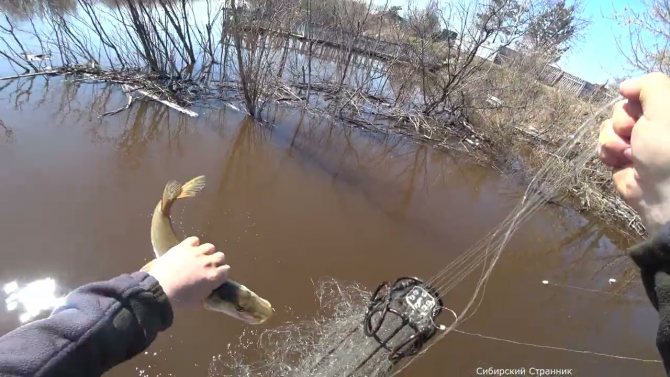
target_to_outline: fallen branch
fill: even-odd
[[[162,99],[157,96],[139,88],[135,87],[128,86],[129,90],[140,94],[153,100],[161,103],[175,110],[185,114],[191,117],[198,117],[199,114],[191,110],[187,109],[172,102],[167,101]]]
[[[62,72],[58,70],[50,70],[48,71],[34,72],[32,73],[17,75],[12,76],[0,77],[0,81],[16,79],[21,78],[38,76],[45,75],[54,75],[61,74]]]

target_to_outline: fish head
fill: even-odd
[[[251,325],[258,325],[267,321],[274,313],[272,306],[268,301],[260,297],[243,285],[239,285],[233,294],[230,293],[230,289],[221,288],[216,290],[210,295],[205,304],[205,308],[212,311],[220,312]]]

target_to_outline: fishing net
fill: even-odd
[[[401,278],[391,284],[385,282],[372,293],[357,284],[339,282],[333,279],[321,280],[317,286],[317,295],[320,311],[314,320],[295,323],[262,332],[255,343],[249,342],[228,350],[225,354],[213,358],[209,370],[209,376],[299,376],[383,376],[389,373],[397,362],[418,352],[424,344],[438,329],[434,319],[442,309],[441,300],[434,299],[434,294],[423,288],[423,282],[414,278]],[[262,361],[250,361],[245,358],[245,351],[254,348]],[[251,339],[255,334],[246,334],[245,339]]]
[[[339,345],[344,335],[360,326],[370,298],[371,293],[362,286],[352,283],[342,283],[332,279],[324,279],[317,284],[316,289],[319,311],[313,320],[293,323],[262,332],[258,337],[257,342],[240,345],[230,349],[225,353],[214,358],[210,364],[209,376],[265,376],[269,377],[288,376],[312,376],[314,367],[320,367],[323,375],[335,375],[342,367],[331,366],[337,370],[328,371],[329,364],[318,366],[322,356]],[[248,360],[244,352],[250,348],[257,349],[259,361]],[[345,363],[354,363],[354,360],[339,360]],[[353,342],[366,340],[352,337]],[[364,347],[366,343],[362,342],[358,347]],[[255,336],[246,336],[247,340]]]
[[[475,314],[482,300],[489,279],[506,246],[519,227],[547,202],[555,198],[567,187],[578,184],[581,175],[589,165],[596,163],[594,153],[597,141],[597,128],[595,124],[600,114],[611,107],[612,102],[593,115],[571,135],[565,143],[547,156],[547,160],[532,179],[519,203],[503,221],[485,237],[425,282],[411,278],[402,278],[391,284],[384,283],[372,294],[356,284],[343,285],[331,279],[319,283],[317,292],[322,312],[312,321],[298,323],[262,332],[257,345],[263,362],[244,362],[237,349],[212,360],[209,376],[377,376],[394,375],[409,367],[415,359]],[[454,289],[475,272],[478,273],[473,291],[461,308],[446,307],[440,298]],[[439,326],[434,323],[441,311],[451,313],[439,319],[448,326]]]

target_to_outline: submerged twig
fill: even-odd
[[[132,105],[134,98],[130,92],[130,88],[129,88],[125,85],[123,85],[123,90],[127,97],[127,104],[115,110],[110,111],[102,114],[98,117],[99,119],[109,115],[113,115],[129,109]]]

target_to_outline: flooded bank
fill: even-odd
[[[13,81],[0,92],[1,120],[12,136],[0,139],[0,238],[3,242],[0,285],[15,281],[22,285],[39,279],[54,278],[61,294],[82,284],[138,269],[152,257],[149,235],[150,215],[166,181],[206,174],[210,183],[199,198],[178,205],[174,213],[181,235],[196,234],[226,251],[233,275],[273,302],[278,311],[267,328],[298,320],[310,320],[318,308],[314,293],[316,281],[327,276],[344,281],[356,281],[372,290],[381,282],[409,275],[428,278],[487,234],[516,204],[524,190],[512,180],[461,158],[398,139],[331,124],[326,120],[278,107],[267,119],[272,126],[258,126],[233,109],[199,109],[200,118],[188,118],[156,103],[141,101],[125,112],[100,119],[98,115],[125,104],[122,92],[100,85],[77,85],[55,78],[46,85],[43,77],[30,81]],[[463,326],[464,331],[526,343],[650,359],[658,358],[654,347],[656,315],[644,298],[641,285],[634,282],[620,292],[623,271],[630,265],[619,257],[627,242],[612,236],[604,225],[590,222],[569,210],[554,206],[543,209],[517,233],[493,274],[478,314]],[[577,375],[654,375],[662,373],[661,365],[518,345],[453,333],[403,374],[409,376],[472,376],[478,368],[573,368]],[[160,337],[147,353],[110,372],[109,376],[207,376],[212,359],[241,342],[255,342],[258,331],[214,312],[177,312],[175,326]],[[0,333],[4,333],[19,325],[19,313],[0,308]],[[466,285],[444,297],[445,303],[462,301],[472,293]],[[248,346],[249,357],[254,358],[254,346]]]

